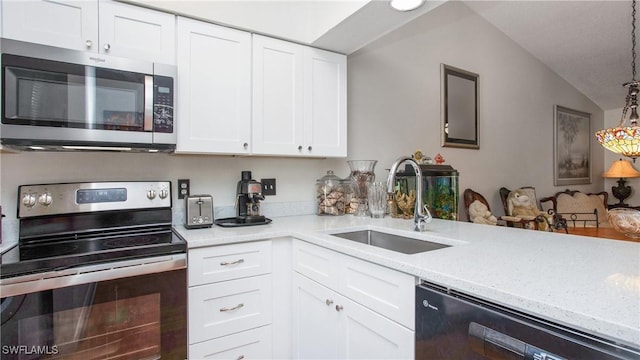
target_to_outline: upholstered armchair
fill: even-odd
[[[519,227],[527,229],[554,231],[554,230],[563,229],[567,232],[566,222],[562,218],[557,216],[553,210],[547,211],[542,210],[538,204],[535,187],[527,186],[512,190],[502,187],[499,191],[505,214],[501,219],[504,220],[509,227]],[[526,204],[528,211],[522,211],[523,204]]]

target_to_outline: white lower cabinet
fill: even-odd
[[[302,241],[294,241],[292,254],[294,275],[293,284],[293,354],[296,359],[412,359],[414,355],[415,278],[407,274]]]
[[[396,323],[300,274],[294,274],[294,325],[294,357],[301,359],[412,359],[414,354],[414,332]]]
[[[297,239],[285,237],[275,239],[190,249],[188,273],[188,325],[189,359],[394,359],[413,359],[414,352],[415,277],[401,272]]]
[[[209,247],[189,250],[188,328],[189,360],[206,359],[232,359],[271,358],[273,343],[272,325],[273,317],[274,285],[272,279],[272,241],[253,242]]]
[[[190,346],[189,353],[189,359],[267,359],[272,352],[271,326],[269,325],[254,329],[199,343]]]

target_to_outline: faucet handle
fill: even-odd
[[[414,222],[415,226],[414,231],[423,232],[427,230],[427,224],[429,224],[432,220],[432,216],[429,210],[427,205],[424,205],[422,211],[423,209],[424,214],[422,216],[418,215],[417,210],[416,212]]]

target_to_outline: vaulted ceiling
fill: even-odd
[[[588,97],[604,110],[615,109],[623,106],[626,92],[622,84],[631,80],[631,1],[483,1],[469,0],[463,2],[470,8],[496,27]],[[425,6],[415,11],[402,13],[391,10],[386,0],[240,0],[124,0],[217,23],[349,54],[389,32],[420,16],[430,16],[429,11],[447,2],[427,0]]]

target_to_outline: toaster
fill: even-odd
[[[185,227],[189,229],[211,227],[214,221],[213,208],[213,197],[210,195],[191,195],[185,197],[186,201],[186,218]]]

